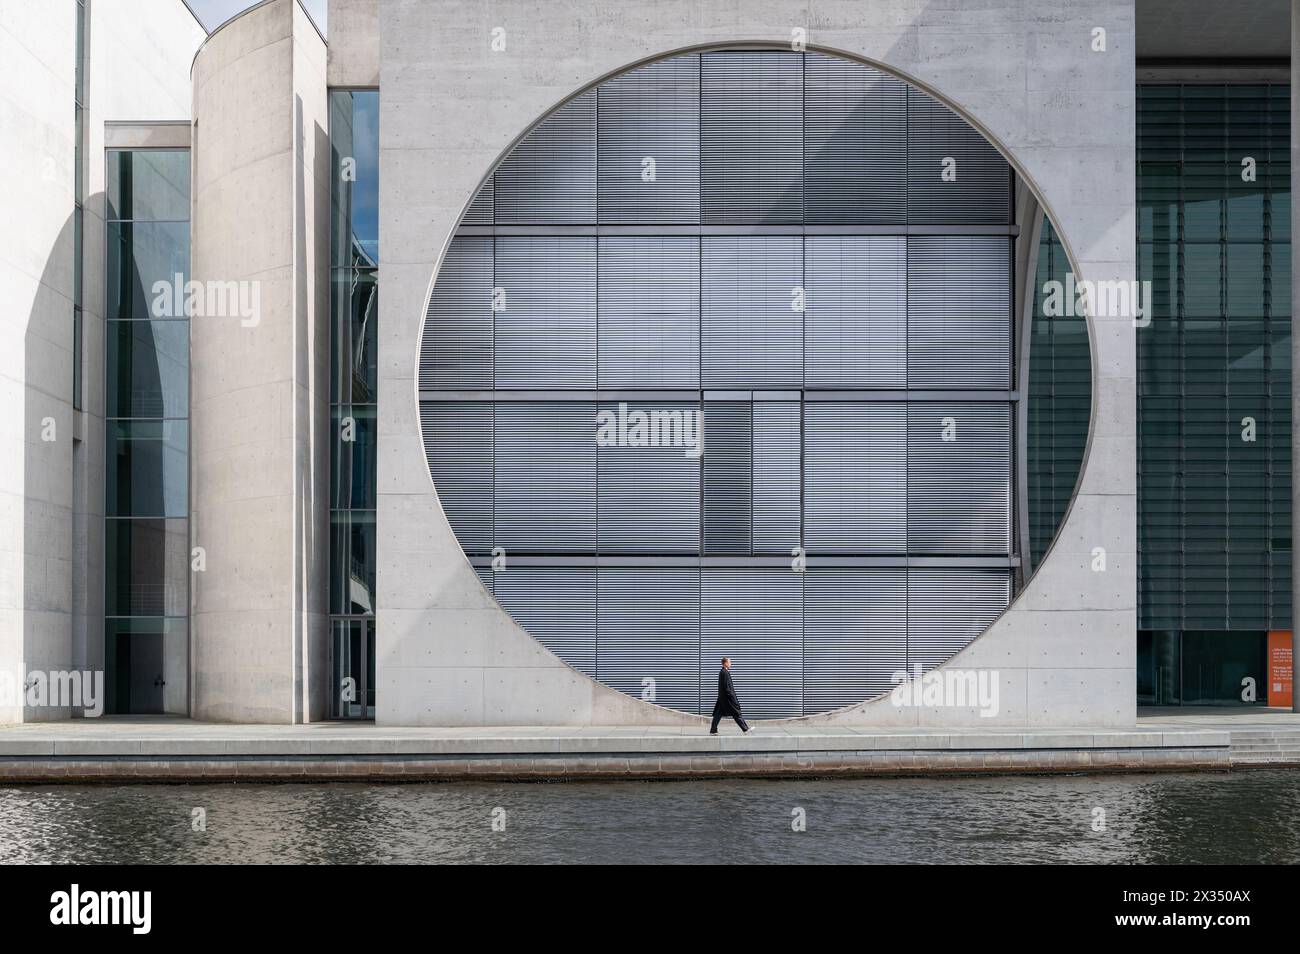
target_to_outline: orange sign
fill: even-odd
[[[1267,704],[1271,707],[1290,707],[1292,703],[1293,674],[1292,635],[1291,631],[1269,631],[1267,648],[1268,666],[1268,689]]]

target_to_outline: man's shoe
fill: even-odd
[[[719,734],[715,731],[712,731],[708,734],[712,735],[716,735]]]

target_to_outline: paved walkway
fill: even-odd
[[[747,736],[729,725],[715,738],[694,727],[633,726],[442,728],[386,727],[363,723],[322,723],[294,726],[217,724],[167,717],[109,717],[0,727],[0,779],[33,781],[141,778],[189,779],[219,777],[281,779],[408,776],[417,778],[522,777],[650,777],[743,774],[906,774],[1183,769],[1225,769],[1248,764],[1300,764],[1300,715],[1272,710],[1145,710],[1133,728],[956,728],[944,729],[831,727],[798,723],[759,725]]]

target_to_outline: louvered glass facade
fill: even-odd
[[[1264,704],[1267,632],[1292,628],[1291,590],[1290,98],[1288,85],[1157,85],[1138,86],[1138,225],[1140,278],[1152,282],[1152,321],[1138,332],[1139,623],[1138,702],[1157,704]]]
[[[952,110],[889,74],[830,56],[769,50],[729,50],[674,57],[632,70],[568,101],[530,131],[483,184],[448,250],[428,306],[420,357],[421,423],[429,465],[444,511],[484,584],[523,627],[575,668],[638,698],[697,713],[712,708],[718,659],[728,654],[746,712],[763,719],[838,709],[887,692],[898,671],[939,666],[978,635],[1008,606],[1019,561],[1017,500],[1012,171],[998,151]],[[1059,471],[1039,492],[1035,540],[1049,541],[1072,492],[1087,428],[1087,331],[1082,333],[1083,408],[1075,450],[1045,451]]]

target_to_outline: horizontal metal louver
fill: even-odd
[[[935,668],[949,659],[982,633],[1009,605],[1011,593],[1010,570],[954,568],[912,568],[908,575],[908,671],[919,665],[923,672]]]
[[[733,662],[733,682],[747,718],[779,718],[803,714],[802,575],[792,569],[750,567],[746,568],[704,568],[702,574],[701,664],[701,707],[711,709],[716,698],[717,680],[721,656],[729,656]]]
[[[908,88],[908,220],[917,224],[1009,224],[1012,215],[1010,165],[983,135],[949,107],[917,89]]]
[[[802,57],[799,53],[771,52],[720,52],[701,55],[701,161],[702,217],[705,223],[800,223],[803,212],[802,142],[803,134],[802,105],[803,98]]]
[[[475,568],[475,572],[479,579],[490,593],[494,591],[494,578],[495,574],[491,567],[479,566]]]
[[[500,237],[495,240],[495,276],[498,304],[495,323],[495,381],[497,389],[546,389],[595,388],[596,380],[596,240],[590,237]]]
[[[902,236],[809,236],[805,241],[806,310],[804,315],[805,335],[805,381],[808,388],[904,388],[907,384],[907,242]]]
[[[703,460],[703,543],[705,555],[747,554],[751,551],[753,454],[752,412],[750,403],[713,401],[704,404],[705,452]]]
[[[466,402],[444,403],[421,402],[420,409],[422,439],[435,490],[449,522],[462,548],[468,553],[489,553],[493,544],[493,406],[486,402]]]
[[[703,383],[706,388],[747,387],[764,388],[801,387],[803,382],[803,315],[800,307],[803,289],[802,239],[791,236],[756,236],[752,237],[704,237],[702,244],[702,343]]]
[[[494,258],[491,238],[457,237],[450,244],[428,307],[422,340],[419,371],[420,389],[490,389],[493,384],[493,323],[492,300]]]
[[[908,385],[913,388],[953,389],[959,388],[1007,390],[1011,382],[1011,239],[994,236],[909,237],[907,254],[908,296]]]
[[[881,402],[853,403],[828,402],[805,404],[804,454],[804,509],[805,543],[808,553],[904,553],[907,546],[907,405]]]
[[[599,239],[599,316],[598,320],[599,380],[601,388],[698,388],[700,379],[699,344],[699,240],[695,237],[616,236]]]
[[[696,449],[699,445],[700,412],[698,403],[626,402],[600,405],[600,432],[613,431],[616,442],[611,445],[602,440],[597,452],[598,480],[598,549],[604,554],[699,553],[700,540],[700,460]]]
[[[628,694],[658,704],[693,712],[700,711],[699,640],[699,618],[700,582],[698,569],[635,568],[601,568],[598,575],[598,677],[603,683]]]
[[[526,134],[519,144],[503,159],[495,174],[494,197],[495,221],[497,225],[541,224],[593,224],[596,220],[596,92],[590,89],[560,106]]]
[[[494,177],[490,176],[475,194],[460,224],[478,226],[491,226],[494,221]]]
[[[907,86],[901,80],[870,67],[840,58],[810,53],[805,57],[804,124],[804,220],[809,223],[900,224],[907,221]]]
[[[495,544],[506,548],[507,553],[593,553],[596,541],[596,473],[595,404],[587,402],[497,403],[495,410]]]
[[[801,544],[801,448],[802,438],[801,407],[798,402],[756,401],[752,407],[753,433],[753,491],[752,498],[753,552],[757,554],[779,554],[792,557],[792,549]]]
[[[1011,553],[1012,429],[1010,404],[919,402],[908,405],[907,458],[907,511],[908,551],[917,553],[1005,555]]]
[[[654,62],[615,77],[598,87],[598,127],[599,213],[601,223],[657,223],[690,224],[700,220],[700,62],[697,53]]]
[[[596,570],[592,568],[558,567],[516,567],[494,574],[494,595],[503,608],[527,631],[565,662],[594,679],[597,671],[596,634]]]
[[[859,568],[809,568],[805,575],[804,706],[806,712],[826,711],[853,705],[890,691],[895,684],[894,674],[907,668],[907,571],[901,567]]]

